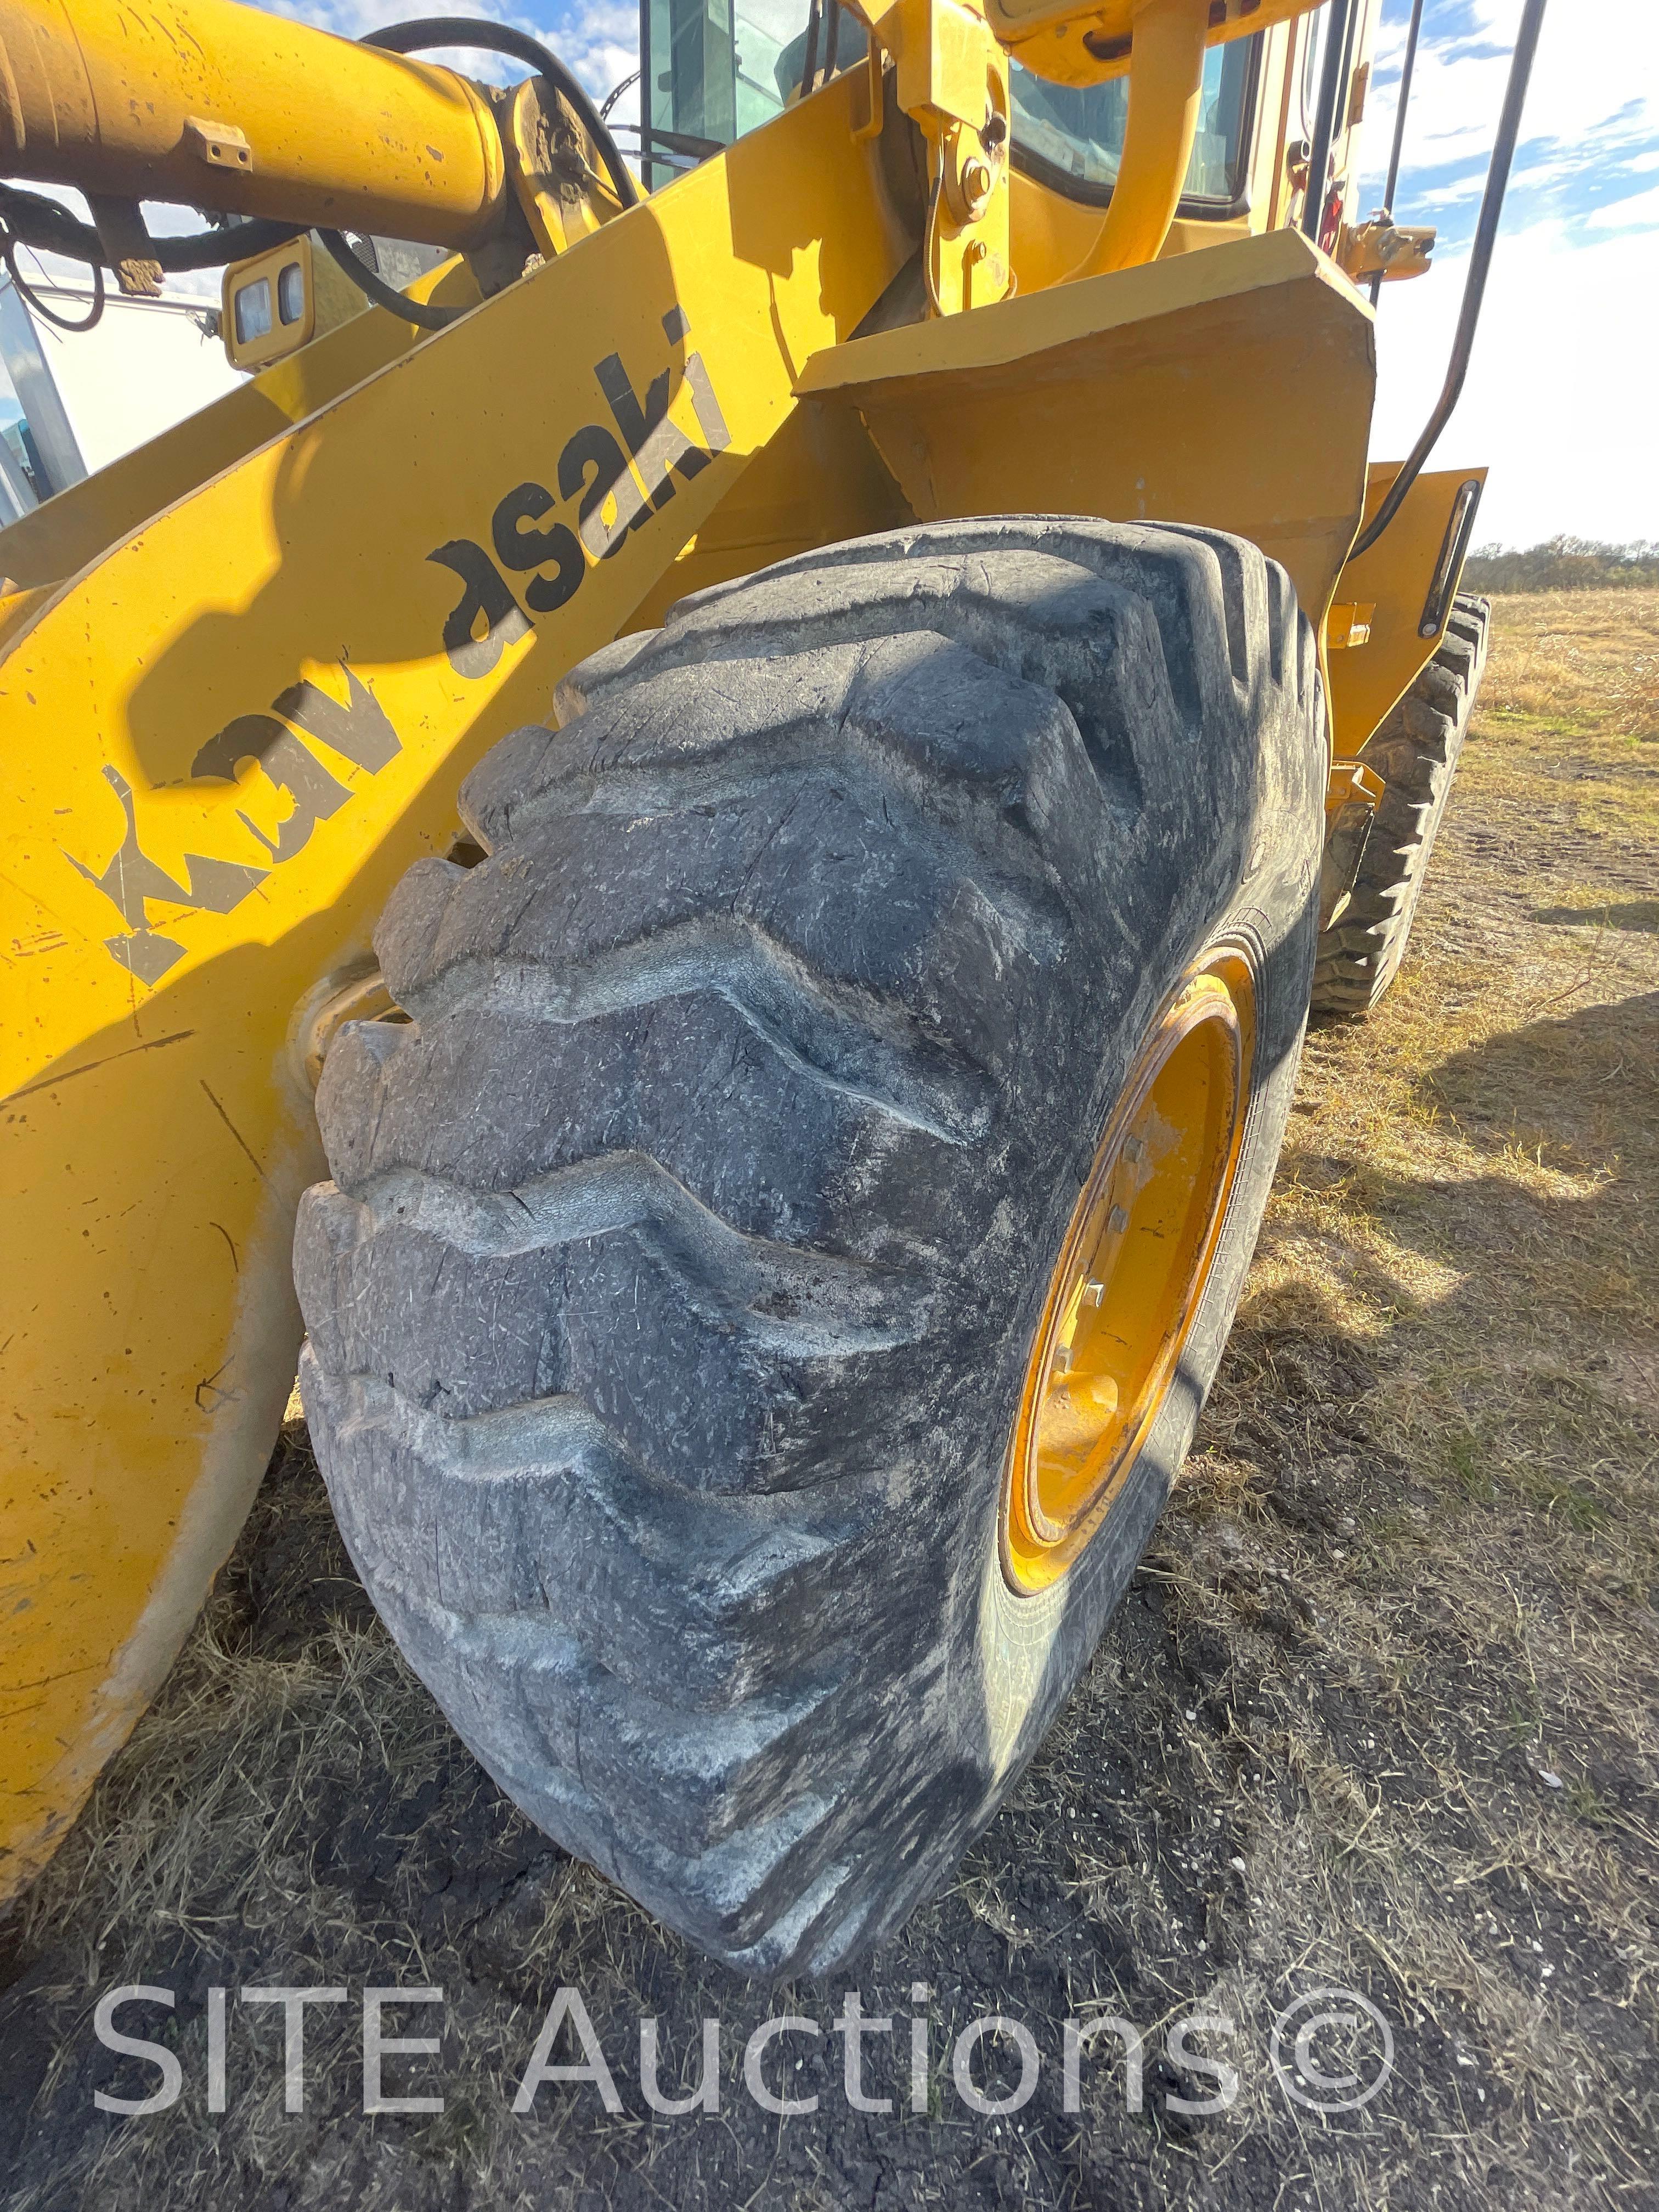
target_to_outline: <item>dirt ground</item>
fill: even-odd
[[[339,1547],[301,1424],[289,1424],[246,1534],[168,1684],[35,1893],[0,1930],[0,2165],[9,2207],[333,2207],[868,2206],[1621,2207],[1659,2203],[1655,2086],[1659,1844],[1659,591],[1500,601],[1494,655],[1407,967],[1378,1018],[1313,1036],[1273,1204],[1232,1346],[1172,1510],[1059,1729],[951,1889],[867,1962],[857,1981],[866,2013],[896,2018],[896,2040],[870,2043],[866,2081],[893,2113],[849,2109],[838,2040],[796,2035],[767,2062],[819,2110],[787,2119],[761,2112],[741,2087],[744,2039],[770,2013],[831,2023],[848,1981],[763,1990],[712,1969],[516,1815],[460,1747],[381,1632]],[[1392,2029],[1395,2070],[1363,2109],[1325,2113],[1288,2098],[1269,2060],[1269,2027],[1291,2002],[1333,1986],[1369,1999]],[[157,2069],[97,2041],[94,2003],[119,1983],[171,1988],[183,2094],[137,2118],[98,2112],[94,2092],[146,2095]],[[1023,2023],[1042,2058],[1031,2100],[1000,2118],[969,2109],[946,2063],[956,2032],[984,2014]],[[387,2089],[444,2095],[441,2112],[362,2114],[362,1985],[441,1987],[443,2007],[387,2014],[387,2034],[443,2033],[440,2055],[387,2060]],[[591,2083],[549,2082],[523,2118],[509,2106],[546,2008],[562,1985],[579,1990],[617,2086],[614,2115]],[[653,2118],[640,2094],[640,2015],[660,2019],[665,2085],[697,2079],[699,2021],[720,2021],[720,2111]],[[1143,2106],[1132,2111],[1109,2032],[1081,2064],[1080,2110],[1065,2109],[1060,2023],[1107,2013],[1146,2036]],[[349,2001],[307,2009],[304,2112],[284,2112],[281,2010],[236,2002],[248,1985],[343,1987]],[[225,2111],[208,2110],[205,2003],[212,1985],[231,1990]],[[931,2060],[923,2112],[911,2110],[908,2021],[923,2016]],[[981,2085],[1019,2078],[1012,2042],[981,2045]],[[1182,2112],[1219,2092],[1206,2052],[1237,2070],[1225,2110]],[[168,2016],[152,2003],[121,2015],[129,2033],[157,2037]],[[1167,2025],[1197,2014],[1214,2026],[1169,2051]]]

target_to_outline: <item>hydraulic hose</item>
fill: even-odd
[[[1484,191],[1453,348],[1441,394],[1424,430],[1371,522],[1353,545],[1348,558],[1353,560],[1373,546],[1399,510],[1456,404],[1465,380],[1500,222],[1502,208],[1547,0],[1525,0]]]
[[[624,209],[638,203],[638,190],[611,133],[579,80],[543,43],[514,28],[475,18],[443,16],[415,20],[368,34],[360,43],[400,54],[441,47],[463,47],[499,52],[524,62],[552,83],[580,119],[595,144],[612,188]],[[111,258],[93,226],[82,222],[58,202],[10,184],[0,184],[0,222],[10,241],[98,266],[112,267]],[[149,256],[165,273],[173,274],[224,266],[285,243],[310,226],[266,217],[235,221],[187,235],[151,238]],[[404,318],[434,328],[455,311],[436,309],[415,312],[421,305],[392,291],[352,253],[337,228],[331,236],[342,241],[339,252],[324,231],[324,243],[367,295],[383,306],[394,297]]]

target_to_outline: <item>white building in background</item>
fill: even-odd
[[[0,526],[205,406],[244,380],[225,359],[209,301],[175,295],[153,300],[124,298],[111,287],[100,319],[87,331],[64,331],[30,309],[7,274],[0,274]],[[88,313],[94,296],[88,284],[53,276],[30,285],[51,309],[74,321]]]

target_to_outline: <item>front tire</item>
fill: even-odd
[[[462,811],[489,857],[470,871],[431,860],[404,878],[376,939],[388,986],[413,1020],[349,1030],[326,1063],[318,1107],[333,1177],[302,1206],[295,1267],[310,1335],[302,1384],[318,1455],[353,1558],[399,1644],[483,1764],[533,1819],[712,1954],[748,1972],[829,1971],[881,1936],[946,1877],[1031,1754],[1091,1653],[1160,1511],[1220,1356],[1278,1156],[1309,1001],[1325,772],[1314,643],[1280,568],[1219,533],[1016,519],[928,526],[825,550],[682,602],[661,631],[617,641],[562,688],[562,728],[520,731],[468,780]],[[1008,1550],[1018,1435],[1060,1264],[1127,1085],[1196,975],[1215,971],[1249,1005],[1233,1148],[1165,1371],[1133,1369],[1145,1403],[1079,1495],[1066,1558],[1032,1571]]]
[[[1315,1013],[1336,1018],[1361,1016],[1376,1006],[1395,978],[1405,955],[1426,877],[1436,836],[1447,805],[1489,647],[1490,601],[1463,593],[1457,597],[1441,644],[1358,757],[1381,776],[1385,788],[1368,831],[1351,892],[1320,938],[1312,1000]]]

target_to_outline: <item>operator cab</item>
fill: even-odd
[[[774,118],[810,88],[863,61],[867,46],[864,25],[833,0],[641,0],[640,158],[647,190],[658,188],[693,162]],[[1109,201],[1122,153],[1129,98],[1127,76],[1084,89],[1048,82],[1014,63],[1011,66],[1015,167],[1068,198],[1101,207]],[[1199,127],[1178,213],[1187,218],[1227,218],[1243,213],[1260,76],[1262,35],[1211,47],[1206,60]]]

